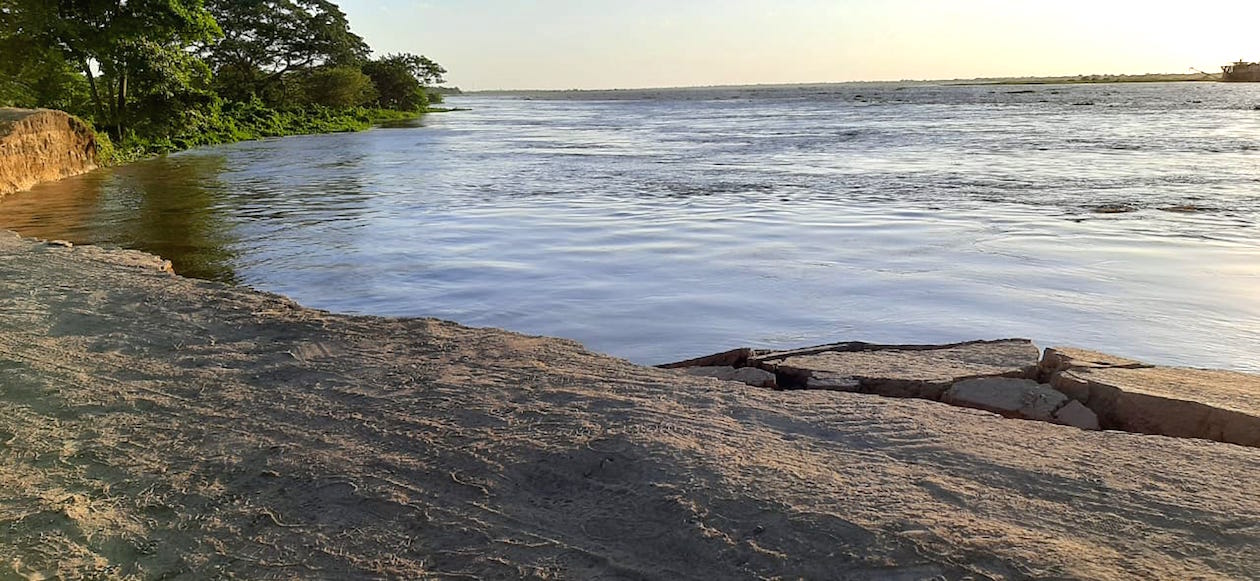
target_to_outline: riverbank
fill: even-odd
[[[1198,82],[1222,82],[1221,73],[1197,73],[1178,73],[1118,74],[1100,74],[1040,77],[1006,77],[943,81],[950,84],[971,85],[1046,85],[1069,84],[1108,84],[1141,83]]]
[[[1029,337],[1044,345],[1084,345],[1157,364],[1260,372],[1250,346],[1260,343],[1260,305],[1253,292],[1260,262],[1256,233],[1260,196],[1247,188],[1249,163],[1260,144],[1247,130],[1254,86],[1202,84],[1078,86],[1024,93],[985,87],[858,91],[872,106],[850,94],[789,102],[773,96],[737,101],[564,102],[463,98],[475,111],[428,118],[407,128],[269,140],[195,150],[47,185],[3,201],[0,226],[31,236],[142,249],[173,261],[179,273],[285,293],[305,305],[341,312],[430,317],[582,340],[587,346],[649,365],[746,345],[784,349],[850,338],[882,343],[947,343],[982,337]],[[958,125],[940,126],[931,110],[911,103],[935,103],[961,117]],[[997,116],[980,103],[1005,103]]]
[[[8,194],[27,189],[41,182],[58,180],[96,169],[98,156],[97,145],[91,127],[77,118],[59,111],[0,108],[0,198]]]
[[[441,109],[426,109],[422,111],[401,111],[388,109],[357,107],[342,109],[315,106],[284,110],[267,107],[259,103],[231,103],[198,130],[160,138],[132,137],[114,145],[104,133],[98,133],[97,138],[101,145],[100,165],[117,166],[147,158],[202,146],[218,145],[278,137],[363,131],[378,125],[413,121],[430,112],[445,112]]]
[[[493,89],[461,92],[469,96],[506,96],[543,99],[609,99],[632,98],[643,95],[680,95],[721,92],[742,93],[753,91],[791,91],[812,92],[858,88],[945,86],[1032,85],[1089,85],[1147,83],[1222,82],[1221,73],[1151,73],[1147,74],[1099,74],[1060,76],[992,77],[941,79],[906,79],[898,81],[858,81],[811,83],[780,83],[745,85],[680,86],[595,89]]]
[[[233,575],[296,578],[493,576],[655,578],[815,577],[888,578],[1246,578],[1260,563],[1260,501],[1251,490],[1260,473],[1260,450],[1229,444],[1112,432],[1091,432],[924,401],[825,391],[774,391],[640,366],[586,351],[576,343],[432,320],[341,316],[302,307],[282,297],[171,275],[160,259],[137,252],[50,244],[0,235],[0,442],[1,566],[17,576],[140,577]]]
[[[106,134],[96,132],[85,122],[62,111],[41,109],[0,108],[0,196],[27,189],[40,182],[56,180],[86,172],[101,166],[117,166],[160,155],[197,147],[288,136],[362,131],[378,125],[404,123],[416,120],[429,113],[459,111],[454,108],[428,108],[423,111],[399,111],[386,109],[356,108],[338,110],[320,107],[281,111],[254,104],[235,104],[217,117],[212,127],[200,131],[157,139],[133,137],[115,145]]]

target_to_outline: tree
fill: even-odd
[[[320,68],[302,76],[303,103],[336,108],[347,108],[361,105],[375,98],[375,91],[371,80],[357,68],[350,66]]]
[[[442,82],[442,76],[446,71],[439,64],[423,56],[404,53],[387,55],[364,64],[362,68],[363,72],[370,77],[378,92],[377,106],[397,110],[422,110],[430,103],[430,97],[424,87]]]
[[[161,46],[148,41],[140,41],[130,63],[135,86],[144,88],[136,93],[128,121],[130,126],[143,134],[168,136],[178,132],[191,130],[208,114],[213,114],[220,99],[210,90],[210,68],[191,51]]]
[[[217,84],[221,94],[231,100],[247,101],[251,94],[273,103],[279,98],[274,95],[288,74],[320,66],[360,65],[371,51],[362,38],[350,31],[346,15],[330,0],[209,0],[208,8],[218,22],[224,25],[224,36],[216,42],[203,47],[203,53],[216,75],[225,81]]]
[[[89,116],[92,110],[86,78],[58,52],[42,48],[25,39],[0,36],[0,55],[15,55],[11,58],[0,58],[0,106],[13,106],[29,108],[46,107],[63,110],[81,116]]]
[[[397,110],[419,110],[428,105],[426,95],[414,70],[412,55],[403,55],[389,55],[369,62],[363,65],[362,70],[371,80],[378,93],[377,106]]]
[[[447,71],[437,63],[423,56],[404,55],[412,59],[413,74],[416,74],[422,86],[429,87],[433,87],[441,84],[445,82],[443,76]]]
[[[180,102],[208,97],[208,69],[189,51],[194,45],[208,43],[220,34],[220,29],[200,0],[3,0],[0,10],[0,37],[27,43],[36,58],[40,50],[55,53],[79,70],[87,80],[95,121],[121,135],[132,122],[153,115],[169,115],[169,107],[179,107]],[[150,106],[135,112],[131,109],[132,101],[143,101]]]

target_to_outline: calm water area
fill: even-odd
[[[791,347],[845,340],[923,343],[1025,336],[1043,345],[1074,344],[1167,364],[1260,370],[1260,84],[1179,83],[1175,84],[948,86],[894,84],[463,96],[448,103],[471,110],[429,115],[420,123],[359,133],[296,137],[193,150],[49,184],[0,201],[0,226],[25,235],[143,249],[171,259],[180,273],[289,295],[305,305],[345,313],[438,317],[466,324],[578,339],[592,349],[654,364],[742,346]]]

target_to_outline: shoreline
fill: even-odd
[[[127,576],[269,574],[287,578],[452,575],[671,577],[824,576],[844,572],[856,578],[1018,578],[1047,575],[1098,579],[1216,577],[1245,578],[1260,562],[1260,530],[1236,524],[1260,515],[1260,500],[1248,492],[1260,473],[1260,449],[1196,440],[1081,430],[924,401],[820,390],[776,391],[646,367],[587,351],[574,342],[439,321],[339,315],[302,307],[285,297],[169,274],[159,258],[139,252],[39,242],[0,232],[0,348],[1,516],[7,525],[0,566],[20,575]]]
[[[208,147],[288,137],[342,133],[355,133],[396,124],[404,124],[414,122],[431,113],[444,113],[459,110],[448,108],[427,108],[423,111],[401,111],[386,109],[368,109],[360,107],[355,110],[337,111],[331,120],[312,119],[309,115],[288,120],[291,125],[276,128],[248,127],[241,129],[244,133],[227,135],[220,134],[200,142],[186,143],[176,143],[167,138],[164,143],[155,144],[147,141],[131,144],[131,149],[120,151],[128,142],[115,145],[105,133],[96,133],[96,138],[106,145],[101,148],[104,154],[99,162],[101,167],[117,167],[161,156],[202,147]],[[293,112],[283,112],[291,117]],[[312,127],[311,122],[318,126]]]
[[[846,577],[858,579],[1247,578],[1260,564],[1260,499],[1250,492],[1260,476],[1260,449],[1191,437],[1249,442],[1250,424],[1231,424],[1234,400],[1175,403],[1123,383],[1133,374],[1165,373],[1122,358],[1063,351],[1043,370],[1040,351],[1025,341],[981,342],[979,353],[947,355],[967,346],[842,346],[705,359],[744,383],[703,376],[726,372],[655,369],[589,351],[576,342],[436,320],[343,315],[307,308],[284,296],[173,274],[169,262],[145,252],[35,240],[0,230],[0,550],[0,577],[109,579],[236,576],[251,578],[589,577],[640,578]],[[1124,424],[1133,408],[1168,414],[1220,429],[1222,433],[1176,432],[1183,425]],[[1042,377],[1056,385],[1024,385],[1011,409],[973,381]],[[1064,415],[1064,396],[1097,407],[1097,426]],[[1145,428],[1179,437],[1138,435]]]
[[[809,89],[903,85],[920,86],[957,86],[1034,85],[1062,84],[1066,85],[1095,84],[1211,82],[1224,83],[1219,73],[1204,74],[1186,74],[1086,75],[1039,77],[991,77],[964,79],[915,79],[859,81],[711,85],[616,88],[547,89],[533,88],[509,89],[490,89],[463,91],[460,95],[471,96],[514,96],[597,93],[624,94],[639,92],[694,92],[724,90],[746,90]]]

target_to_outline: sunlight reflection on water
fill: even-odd
[[[31,235],[142,248],[172,259],[183,274],[235,282],[289,295],[309,306],[343,312],[422,316],[578,339],[592,348],[652,364],[744,345],[786,347],[840,340],[931,342],[1015,336],[1103,349],[1156,362],[1260,371],[1260,235],[1260,182],[1255,151],[1260,147],[1260,91],[1232,84],[1037,88],[1037,93],[1004,94],[988,88],[853,88],[806,96],[768,91],[736,99],[676,98],[600,101],[465,97],[455,104],[475,110],[431,116],[421,127],[254,142],[192,151],[40,187],[0,203],[0,226]]]

